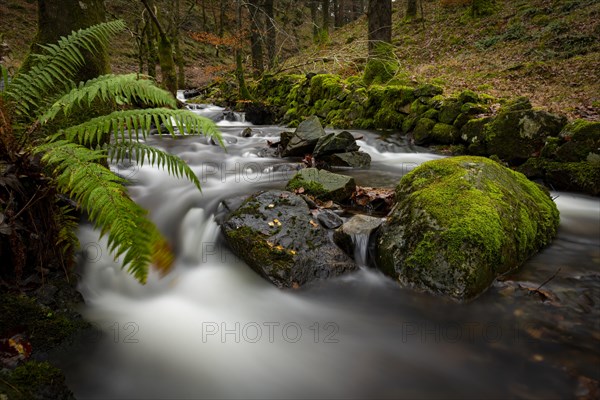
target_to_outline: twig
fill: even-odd
[[[561,268],[562,267],[559,267],[552,276],[547,279],[536,289],[535,288],[536,293],[538,291],[544,286],[556,277],[559,272],[560,272]]]

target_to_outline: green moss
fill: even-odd
[[[420,118],[417,122],[413,132],[413,137],[416,144],[420,145],[429,143],[431,140],[431,136],[433,128],[436,124],[436,122],[430,119],[426,118]]]
[[[375,127],[379,129],[400,129],[404,120],[404,115],[388,107],[384,107],[379,110],[375,115],[374,120]]]
[[[303,188],[305,194],[314,196],[318,198],[324,196],[328,194],[327,190],[323,186],[323,185],[315,181],[310,181],[304,180],[301,174],[296,174],[288,183],[285,190],[294,191]]]
[[[455,120],[461,112],[461,105],[459,101],[455,99],[446,99],[440,108],[439,117],[439,121],[446,124],[453,124]]]
[[[29,361],[8,372],[0,373],[0,394],[7,395],[9,399],[17,400],[46,399],[58,399],[63,400],[74,399],[73,394],[66,385],[64,375],[60,370],[46,362]]]
[[[416,117],[409,116],[404,119],[402,126],[402,132],[406,134],[413,130],[415,126],[418,119],[417,117]]]
[[[30,342],[35,350],[40,351],[46,351],[58,345],[78,331],[88,328],[89,324],[79,318],[58,312],[53,312],[49,309],[45,308],[40,305],[33,299],[27,296],[6,293],[0,295],[0,336],[8,334],[17,327],[21,330],[27,333]]]
[[[430,109],[429,105],[423,103],[421,99],[416,99],[411,105],[410,110],[411,114],[418,116],[424,113]]]
[[[338,75],[328,74],[319,74],[314,76],[313,76],[310,82],[310,87],[308,95],[310,100],[308,103],[313,104],[319,100],[333,99],[344,90],[343,89],[341,79]]]
[[[459,132],[454,126],[442,123],[438,123],[434,125],[431,133],[431,137],[435,143],[448,144],[452,144],[458,140]]]
[[[390,81],[398,71],[399,67],[397,59],[394,53],[394,47],[388,43],[381,42],[376,44],[375,43],[374,56],[370,58],[366,65],[363,80],[367,85],[376,84],[384,84]]]
[[[427,118],[433,120],[437,120],[439,115],[439,111],[435,109],[429,109],[420,116],[423,118]]]
[[[479,103],[481,100],[478,94],[470,90],[465,90],[459,94],[458,97],[458,101],[463,104],[468,103]]]

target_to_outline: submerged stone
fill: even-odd
[[[518,268],[530,257],[553,240],[559,223],[559,214],[556,206],[547,193],[524,176],[485,158],[463,156],[426,162],[402,178],[396,189],[396,203],[388,219],[381,228],[377,243],[377,258],[379,268],[405,285],[431,292],[446,295],[458,300],[472,299],[485,291],[497,276]]]

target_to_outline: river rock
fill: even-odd
[[[354,152],[333,154],[323,159],[329,166],[336,167],[366,168],[370,166],[371,160],[371,156],[367,153],[359,151]]]
[[[539,110],[527,109],[527,104],[517,102],[501,112],[485,127],[482,139],[485,144],[486,154],[495,155],[512,164],[522,163],[530,157],[535,155],[544,145],[548,137],[557,137],[567,122],[565,117]]]
[[[344,153],[358,151],[359,147],[356,140],[350,132],[343,131],[339,133],[330,133],[320,137],[315,147],[313,154],[314,158],[319,158],[337,153]]]
[[[230,214],[221,226],[222,231],[228,243],[236,255],[242,259],[256,272],[280,288],[296,287],[318,279],[333,277],[356,269],[355,263],[339,248],[333,243],[325,229],[315,221],[306,203],[300,196],[284,191],[269,191],[254,194],[234,212]]]
[[[574,162],[587,160],[590,154],[595,154],[600,155],[600,122],[594,122],[578,119],[566,125],[560,134],[560,139],[565,142],[557,148],[555,154],[557,159],[561,161]]]
[[[354,255],[358,244],[367,247],[373,234],[382,224],[383,219],[364,215],[355,215],[335,231],[333,237],[334,242],[348,254]],[[360,243],[362,239],[363,243]]]
[[[333,173],[325,170],[321,170],[314,168],[307,168],[299,171],[287,184],[286,189],[292,191],[303,189],[303,193],[312,195],[320,200],[332,200],[338,202],[343,202],[349,199],[356,188],[356,185],[353,177]]]
[[[548,193],[522,175],[486,158],[469,156],[449,158],[426,162],[402,178],[396,189],[396,203],[386,223],[382,225],[377,242],[377,258],[379,268],[405,285],[462,300],[474,298],[487,289],[496,276],[518,268],[530,257],[553,240],[559,223],[559,213]]]
[[[303,156],[307,154],[313,153],[314,149],[321,137],[325,136],[325,132],[317,116],[312,116],[299,124],[299,125],[291,137],[285,139],[286,141],[284,144],[284,139],[282,136],[282,142],[285,146],[282,152],[282,157],[295,156]]]
[[[335,229],[339,227],[343,224],[343,219],[338,215],[332,211],[326,209],[321,211],[317,214],[317,218],[321,225],[327,229]],[[312,205],[308,203],[309,207]]]

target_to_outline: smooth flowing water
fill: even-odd
[[[600,380],[598,342],[600,287],[600,205],[597,198],[555,192],[561,215],[560,233],[552,245],[534,258],[517,273],[497,283],[475,302],[462,305],[402,288],[375,270],[364,268],[355,273],[295,290],[278,290],[257,275],[226,248],[215,220],[221,199],[271,188],[283,188],[298,166],[285,160],[256,157],[266,140],[276,141],[281,127],[253,127],[254,137],[239,137],[245,124],[234,121],[220,123],[228,152],[200,137],[153,137],[147,142],[182,157],[195,171],[204,186],[201,194],[190,184],[151,167],[113,166],[118,172],[132,181],[130,191],[173,244],[177,256],[174,272],[161,279],[154,273],[143,287],[118,266],[94,230],[84,225],[79,235],[83,250],[80,289],[85,298],[84,316],[101,330],[62,360],[70,385],[79,399],[108,398],[456,398],[565,398],[588,393],[582,376]],[[361,186],[393,187],[402,175],[420,163],[439,157],[398,140],[385,140],[370,131],[351,131],[374,160],[369,170],[349,171]],[[539,291],[533,291],[551,277]]]

